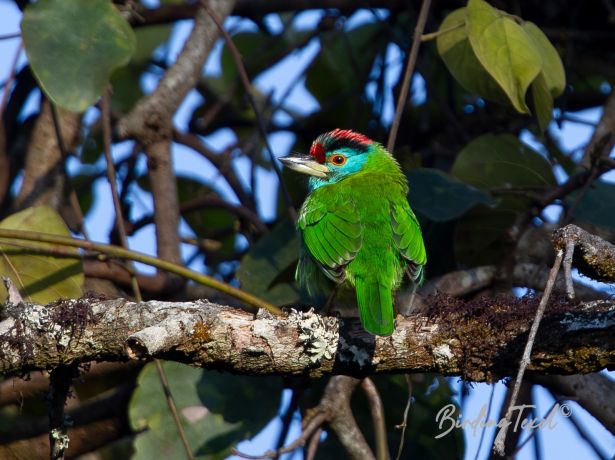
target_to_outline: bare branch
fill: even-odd
[[[425,27],[426,22],[431,0],[422,0],[421,7],[414,32],[411,48],[404,74],[400,93],[397,102],[395,114],[387,143],[387,150],[392,153],[394,149],[397,135],[404,107],[405,107],[410,85],[416,62],[421,41],[421,36]]]
[[[553,235],[553,242],[556,248],[563,251],[571,243],[579,252],[580,257],[573,258],[575,265],[581,273],[600,281],[615,282],[615,246],[599,237],[591,234],[575,225],[568,225],[555,231]]]
[[[513,413],[513,409],[516,404],[518,395],[520,391],[525,371],[530,363],[532,349],[534,345],[540,324],[556,281],[560,266],[563,259],[563,251],[559,250],[552,268],[542,297],[534,318],[523,354],[515,380],[514,386],[505,419],[505,423],[496,436],[493,448],[494,453],[500,456],[504,456],[506,439]]]
[[[329,426],[335,433],[345,450],[347,457],[352,460],[375,460],[375,457],[359,428],[354,417],[350,404],[350,399],[355,387],[359,384],[360,380],[347,376],[339,375],[331,378],[327,384],[324,394],[318,406],[318,410],[323,410],[329,414]]]
[[[374,427],[376,447],[376,456],[377,460],[387,460],[389,457],[387,435],[383,405],[377,388],[373,382],[369,377],[367,377],[361,381],[361,387],[367,397]]]
[[[601,374],[588,374],[586,375],[556,376],[543,376],[535,375],[531,377],[533,381],[548,388],[563,399],[574,396],[574,400],[597,419],[605,428],[615,435],[615,407],[612,396],[615,392],[615,382],[605,375]]]

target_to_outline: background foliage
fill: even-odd
[[[572,150],[563,148],[559,127],[577,121],[577,112],[605,106],[615,82],[614,11],[609,2],[535,1],[514,2],[440,1],[429,12],[426,32],[436,33],[422,45],[394,152],[410,181],[409,199],[421,222],[429,253],[428,280],[453,271],[494,264],[504,271],[530,259],[545,267],[552,261],[521,247],[522,236],[534,229],[549,229],[554,222],[574,222],[612,240],[615,233],[615,185],[600,178],[613,141],[601,138]],[[284,171],[279,182],[269,156],[268,142],[277,147],[280,133],[291,141],[290,150],[307,151],[314,137],[336,127],[351,128],[385,144],[401,82],[400,70],[409,50],[420,1],[367,1],[373,8],[357,12],[359,2],[318,2],[318,21],[302,22],[303,7],[290,2],[238,1],[226,26],[243,60],[258,114],[250,103],[231,49],[220,39],[194,89],[188,95],[169,133],[174,154],[188,172],[176,175],[183,263],[281,306],[303,304],[304,300],[293,280],[299,245],[287,208],[299,206],[305,195],[305,183]],[[178,35],[187,28],[177,21],[193,17],[197,6],[174,1],[148,2],[93,0],[14,1],[23,12],[21,35],[28,60],[20,60],[3,86],[0,158],[0,227],[83,234],[86,229],[114,244],[121,241],[113,215],[100,216],[100,202],[112,202],[107,192],[100,96],[110,84],[112,142],[122,216],[134,246],[141,237],[149,241],[156,216],[151,157],[143,138],[123,138],[116,125],[157,85],[164,71],[174,64]],[[278,412],[283,387],[302,395],[283,405],[292,413],[317,403],[324,382],[295,382],[220,374],[168,363],[164,364],[196,457],[225,458],[231,447],[261,430]],[[122,404],[95,420],[116,427],[109,439],[82,447],[82,452],[98,448],[102,456],[183,458],[183,453],[152,365],[147,365],[139,372],[115,372],[75,386],[79,406],[123,394]],[[2,240],[0,269],[33,301],[44,302],[89,291],[111,296],[132,294],[127,282],[90,257],[83,261],[26,253]],[[434,442],[434,414],[453,398],[449,382],[435,375],[417,379],[404,458],[462,458],[465,452],[460,432]],[[0,413],[0,430],[11,455],[19,456],[24,443],[41,433],[20,432],[18,427],[41,419],[42,402],[33,397],[18,408],[8,403]],[[178,299],[220,295],[149,271],[140,278],[145,298]],[[388,428],[400,423],[408,389],[401,375],[375,379],[385,403]],[[370,434],[370,415],[359,395],[353,406],[359,424]],[[323,459],[342,455],[335,439],[329,435],[318,450]],[[510,292],[514,284],[505,278],[481,294]],[[589,171],[584,181],[558,194],[558,186]],[[390,429],[390,452],[396,452],[400,431]],[[50,278],[48,286],[31,286],[43,273]]]

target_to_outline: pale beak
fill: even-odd
[[[325,179],[330,171],[328,167],[316,161],[311,156],[294,154],[293,155],[279,158],[280,161],[287,167],[298,172]]]

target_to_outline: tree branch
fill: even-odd
[[[442,296],[430,297],[430,316],[416,315],[405,318],[398,317],[396,332],[390,337],[375,337],[362,329],[357,319],[341,319],[293,311],[285,317],[274,317],[261,309],[257,315],[204,301],[177,303],[152,302],[136,303],[120,299],[108,301],[86,299],[62,301],[45,306],[21,304],[8,306],[0,326],[0,374],[12,375],[53,368],[62,364],[95,361],[124,361],[130,356],[137,358],[155,357],[238,373],[318,376],[332,374],[364,375],[393,372],[438,372],[444,375],[460,375],[469,380],[484,381],[514,374],[530,327],[529,319],[536,308],[536,299],[482,299],[468,303]],[[544,333],[538,335],[527,372],[557,374],[586,373],[615,368],[615,301],[597,301],[578,304],[556,299],[552,301],[543,320]]]

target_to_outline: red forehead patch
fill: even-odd
[[[323,164],[326,162],[325,150],[322,144],[314,142],[311,147],[310,150],[310,156],[314,158],[318,163]]]
[[[336,139],[343,139],[357,142],[363,144],[370,144],[373,142],[368,137],[362,134],[349,130],[336,129],[330,132],[330,136]]]

